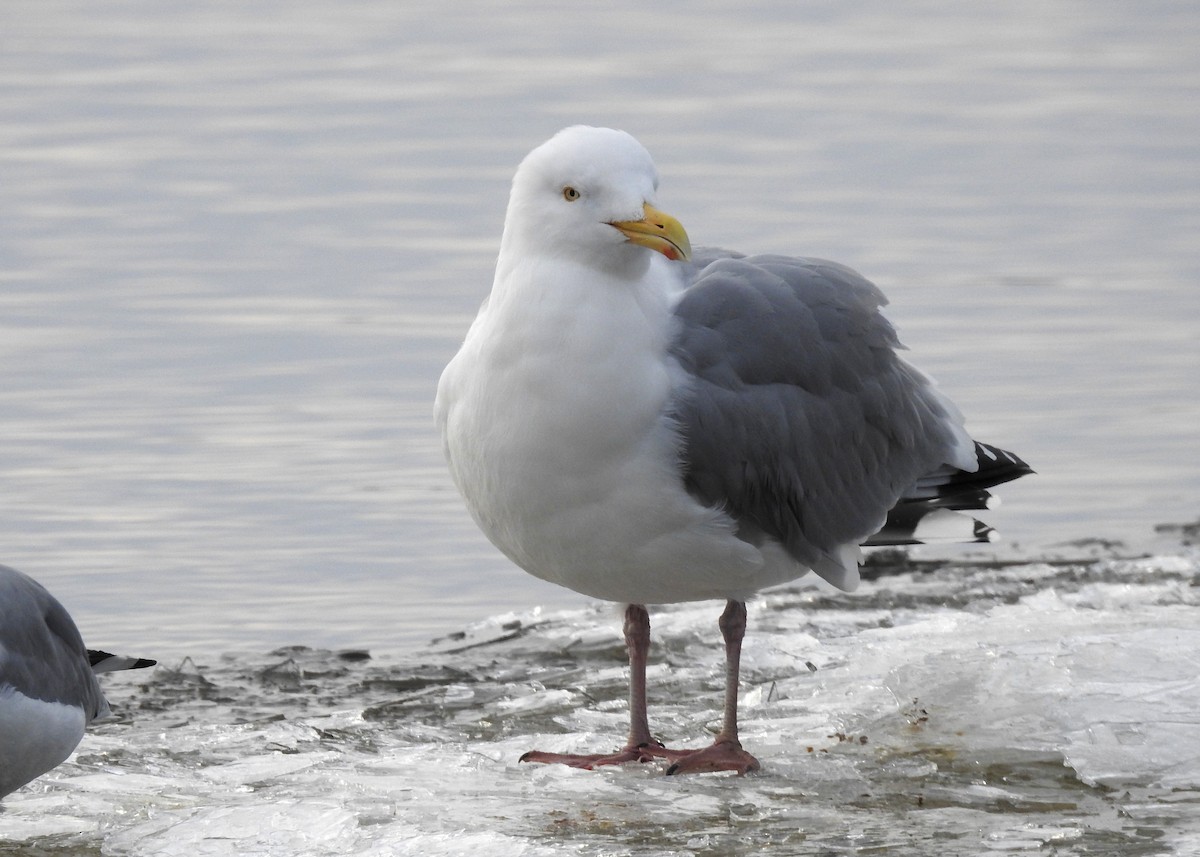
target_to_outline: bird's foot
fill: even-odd
[[[735,771],[740,776],[759,769],[761,765],[756,758],[744,750],[736,740],[726,740],[720,739],[708,747],[693,751],[669,751],[673,762],[666,771],[666,775],[728,771]]]
[[[558,764],[589,770],[604,766],[631,763],[647,763],[660,758],[670,762],[665,775],[733,771],[740,776],[760,769],[760,764],[756,758],[744,750],[737,741],[719,740],[710,746],[699,750],[671,750],[656,742],[648,742],[630,745],[612,754],[564,754],[530,751],[520,757],[519,762]]]
[[[603,766],[624,764],[632,762],[647,763],[659,757],[673,761],[686,753],[668,750],[657,742],[652,741],[629,745],[615,753],[607,754],[565,754],[549,753],[535,750],[527,752],[520,757],[519,762],[555,764],[564,764],[572,767],[589,770]]]

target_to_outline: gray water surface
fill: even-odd
[[[184,654],[205,646],[293,644],[344,645],[403,646],[497,609],[579,600],[514,572],[473,529],[444,473],[429,412],[437,377],[489,287],[511,172],[523,153],[566,123],[624,126],[652,149],[663,175],[660,203],[682,219],[696,243],[833,257],[881,283],[914,360],[943,383],[980,437],[1021,452],[1040,474],[1008,488],[993,521],[1007,538],[1033,550],[1078,539],[1118,539],[1140,548],[1157,524],[1194,520],[1200,507],[1196,320],[1200,313],[1198,113],[1200,16],[1187,4],[1016,4],[980,10],[933,2],[808,12],[786,3],[692,4],[654,21],[631,3],[551,17],[534,5],[341,3],[227,6],[12,2],[0,12],[0,401],[5,423],[0,453],[1,557],[60,590],[92,634],[129,647],[146,640]]]

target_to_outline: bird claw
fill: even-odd
[[[535,750],[527,752],[520,757],[519,762],[562,764],[572,767],[588,770],[603,766],[624,764],[632,762],[647,763],[657,758],[672,758],[669,751],[656,742],[630,745],[614,753],[606,754],[565,754],[549,753]]]
[[[520,757],[519,762],[562,764],[579,769],[592,770],[598,767],[636,762],[647,763],[661,758],[671,763],[665,773],[669,775],[726,771],[734,771],[740,776],[759,769],[760,765],[757,759],[747,752],[735,741],[720,740],[708,747],[698,750],[671,750],[656,742],[642,743],[628,746],[612,754],[561,754],[538,751],[529,751]]]
[[[756,758],[744,750],[738,742],[721,740],[708,747],[694,751],[674,754],[675,760],[664,773],[669,776],[686,773],[703,773],[725,771],[734,771],[740,776],[760,769],[760,764]]]

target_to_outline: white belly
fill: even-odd
[[[8,686],[0,685],[0,797],[18,788],[58,765],[68,757],[83,737],[86,720],[83,710],[78,707],[32,699]]]
[[[680,370],[665,358],[670,319],[667,297],[649,298],[615,288],[570,295],[568,289],[534,305],[495,295],[477,320],[461,350],[442,377],[437,408],[452,474],[477,522],[495,545],[529,573],[594,597],[622,602],[653,603],[747,596],[758,588],[802,574],[794,564],[767,572],[761,552],[733,536],[733,521],[720,511],[701,506],[686,492],[677,465],[678,437],[667,414],[673,388],[682,381]]]

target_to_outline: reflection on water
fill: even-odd
[[[954,396],[977,436],[1020,452],[1039,473],[1003,489],[1004,506],[989,518],[1026,555],[1088,552],[1077,540],[1122,540],[1118,553],[1143,551],[1159,522],[1194,522],[1200,510],[1197,257],[1200,17],[1187,4],[1093,2],[1082,15],[1031,1],[991,8],[929,2],[817,10],[781,2],[691,4],[654,22],[629,2],[549,16],[537,4],[460,4],[455,15],[421,2],[202,6],[144,2],[31,4],[17,0],[0,9],[0,486],[0,559],[46,582],[98,645],[176,660],[292,645],[398,653],[472,620],[511,609],[578,607],[581,599],[516,572],[477,533],[448,482],[429,415],[435,382],[488,288],[510,173],[524,152],[565,124],[582,121],[626,127],[650,147],[663,175],[659,202],[682,220],[697,243],[824,256],[852,265],[883,285],[912,357]],[[568,819],[588,836],[602,820]]]
[[[92,634],[129,649],[148,639],[180,653],[245,644],[407,646],[460,621],[528,603],[578,604],[577,598],[516,573],[475,532],[444,473],[429,414],[436,379],[488,287],[510,172],[523,153],[564,123],[586,121],[624,126],[647,142],[663,171],[661,199],[700,243],[827,256],[853,265],[883,284],[913,357],[953,394],[978,436],[1021,452],[1040,475],[1006,487],[993,523],[1027,550],[1083,538],[1122,539],[1138,550],[1159,522],[1194,521],[1200,499],[1196,460],[1196,256],[1196,14],[1168,3],[1148,14],[1104,2],[1069,20],[1035,3],[999,10],[872,4],[826,16],[773,2],[728,9],[702,4],[649,33],[618,10],[549,18],[530,5],[448,19],[419,4],[200,9],[130,1],[97,8],[72,3],[4,12],[0,235],[2,559],[52,584]]]

